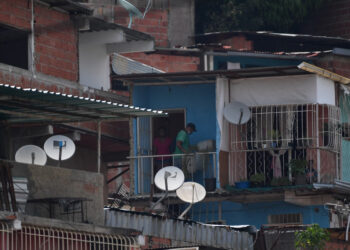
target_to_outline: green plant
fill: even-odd
[[[236,30],[248,30],[252,31],[257,30],[266,30],[282,32],[293,32],[297,31],[300,24],[312,13],[319,9],[323,4],[330,0],[303,0],[305,1],[286,0],[282,1],[278,0],[222,0],[218,1],[200,0],[196,0],[196,16],[196,33],[214,32]]]
[[[306,159],[292,159],[289,164],[291,168],[292,174],[294,176],[301,175],[305,175],[305,172],[308,165],[308,163]]]
[[[277,130],[271,130],[269,133],[269,137],[270,137],[275,140],[279,139],[280,137],[281,136],[279,131]]]
[[[317,224],[314,224],[310,226],[306,229],[307,230],[295,232],[295,247],[298,249],[306,249],[319,250],[324,249],[325,243],[330,239],[330,235],[328,231],[327,230],[322,228]]]
[[[287,186],[291,184],[291,183],[287,177],[282,177],[278,178],[273,178],[271,182],[271,186]]]
[[[260,184],[265,182],[265,178],[264,174],[260,173],[256,174],[255,174],[250,177],[250,181],[253,183]]]

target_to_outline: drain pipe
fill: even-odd
[[[31,0],[31,36],[31,69],[33,77],[34,78],[36,78],[36,67],[35,58],[36,60],[35,51],[35,18],[34,5],[34,1],[36,0]]]

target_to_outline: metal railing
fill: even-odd
[[[4,223],[0,223],[0,249],[3,250],[100,250],[141,249],[137,242],[136,238],[126,236],[109,234],[95,233],[90,233],[79,231],[68,230],[57,228],[52,228],[30,225],[22,225],[21,230],[14,230],[11,224]]]
[[[141,155],[128,157],[130,160],[130,166],[135,170],[130,172],[134,178],[134,186],[131,187],[131,194],[149,194],[155,191],[154,184],[154,177],[157,171],[166,166],[176,166],[183,170],[185,177],[185,181],[195,181],[205,186],[207,181],[207,187],[210,180],[213,184],[215,180],[215,188],[217,184],[217,167],[216,152],[197,152],[199,153],[181,154],[157,155]]]
[[[278,105],[250,107],[251,113],[251,119],[246,124],[238,125],[230,124],[230,129],[229,133],[230,139],[229,176],[231,186],[242,180],[248,180],[254,175],[259,174],[263,175],[265,179],[264,184],[269,185],[274,181],[283,177],[288,179],[291,183],[295,181],[293,177],[293,170],[290,163],[294,159],[306,160],[307,164],[305,168],[305,175],[306,183],[332,183],[335,178],[340,178],[341,172],[340,161],[341,141],[340,110],[337,106],[316,104],[293,104],[289,105]]]

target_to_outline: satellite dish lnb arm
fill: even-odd
[[[166,171],[165,170],[164,177],[166,191],[165,189],[166,192],[165,195],[161,198],[152,206],[151,210],[152,210],[163,200],[168,196],[168,179],[171,175],[171,173],[170,173]]]
[[[194,202],[194,190],[195,188],[193,184],[192,189],[192,202],[183,212],[178,218],[179,219],[183,219],[184,217],[191,208]]]

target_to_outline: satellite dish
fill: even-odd
[[[45,165],[47,161],[47,157],[45,151],[39,147],[35,145],[25,145],[18,149],[15,155],[15,161],[20,163],[31,164],[39,165],[43,166]]]
[[[161,201],[165,199],[168,195],[168,191],[173,191],[179,188],[184,182],[184,175],[181,169],[178,168],[174,166],[169,166],[161,169],[157,172],[155,177],[154,180],[156,186],[160,189],[166,191],[165,195],[152,205],[151,210],[154,210]]]
[[[205,198],[206,194],[206,192],[205,188],[201,185],[195,182],[185,182],[180,188],[176,190],[176,193],[179,198],[184,202],[193,204],[201,201]]]
[[[128,28],[131,28],[132,21],[133,17],[143,18],[144,16],[134,5],[129,2],[125,0],[119,0],[119,4],[125,8],[129,13],[129,17],[130,17]]]
[[[249,107],[242,103],[238,102],[231,102],[233,103],[229,103],[224,109],[224,117],[231,123],[236,124],[238,125],[243,124],[249,121],[251,116],[251,111],[250,113]]]
[[[74,142],[68,137],[63,135],[55,135],[50,137],[45,141],[44,145],[44,149],[47,155],[52,159],[60,161],[62,160],[66,160],[72,157],[75,152],[76,147],[75,146]]]
[[[187,203],[190,203],[190,206],[186,208],[182,214],[177,218],[182,219],[183,219],[185,214],[189,211],[193,204],[201,201],[205,198],[206,194],[206,192],[205,188],[201,185],[195,182],[185,182],[180,188],[176,190],[176,195],[183,201]]]
[[[173,191],[179,188],[184,182],[184,175],[181,169],[178,168],[174,166],[169,166],[161,169],[156,173],[154,180],[156,186],[160,189],[166,191],[166,190],[171,191]],[[167,186],[166,188],[166,184],[167,182]]]

